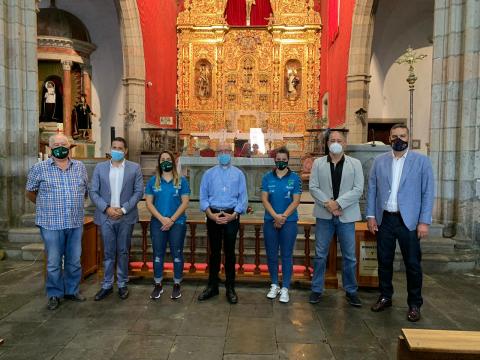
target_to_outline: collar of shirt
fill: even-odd
[[[125,158],[120,165],[120,167],[124,167],[123,168],[125,167]],[[110,168],[115,168],[115,165],[114,167],[112,161],[110,161]]]
[[[58,166],[55,161],[52,157],[51,157],[46,160],[49,164],[50,165],[57,166],[58,168]],[[68,159],[68,164],[67,169],[72,166],[73,162],[69,157]]]
[[[391,153],[393,158],[399,160],[403,158],[406,159],[407,155],[409,151],[408,148],[407,150],[401,157],[397,159],[393,150],[392,151]]]
[[[281,178],[279,178],[276,172],[276,169],[274,169],[272,170],[272,174],[275,178],[280,179],[282,179],[288,177],[291,173],[292,172],[290,168],[287,168],[288,170],[286,174]]]
[[[344,162],[345,160],[345,155],[343,154],[340,160],[336,163],[337,165]],[[328,155],[327,156],[327,162],[332,163],[330,154]]]

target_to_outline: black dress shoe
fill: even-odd
[[[82,302],[86,301],[86,297],[79,293],[78,293],[74,295],[65,294],[64,297],[64,299],[78,302]]]
[[[407,313],[407,320],[411,322],[415,322],[419,321],[421,317],[420,308],[419,308],[415,306],[411,306],[413,307],[409,307],[409,309]]]
[[[227,299],[230,304],[234,304],[238,303],[238,297],[233,287],[232,288],[231,286],[226,288],[226,295]]]
[[[360,299],[356,293],[346,293],[346,297],[349,304],[355,307],[361,307],[362,305],[362,303]]]
[[[49,298],[47,306],[48,310],[55,310],[59,307],[60,301],[59,297],[53,296]]]
[[[379,312],[384,310],[387,308],[392,306],[392,300],[382,296],[381,296],[373,306],[372,304],[371,310],[374,312]]]
[[[113,292],[113,288],[105,289],[102,288],[95,296],[94,300],[97,301],[103,300],[105,298]]]
[[[203,301],[212,298],[213,296],[217,296],[219,293],[218,287],[208,286],[203,291],[198,297],[199,302],[200,301]]]
[[[120,299],[124,300],[128,298],[129,294],[129,292],[127,286],[126,286],[118,289],[118,294],[120,298]]]

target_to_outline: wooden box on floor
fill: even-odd
[[[99,266],[100,260],[98,246],[99,248],[99,239],[97,226],[94,223],[92,217],[85,217],[84,222],[84,226],[82,238],[82,254],[81,258],[82,274],[82,279],[84,279],[91,274],[95,273],[99,270]],[[47,264],[46,253],[44,253],[44,276],[46,279],[46,268]]]
[[[402,335],[398,338],[397,360],[467,360],[480,359],[480,332],[474,331],[460,331],[438,330],[414,329],[402,329]]]
[[[363,222],[357,222],[355,228],[356,251],[357,261],[356,271],[358,286],[361,287],[379,287],[378,272],[377,249],[376,237],[368,231],[367,223]]]

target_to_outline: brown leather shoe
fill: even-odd
[[[392,300],[381,296],[373,306],[372,304],[371,311],[375,312],[379,312],[384,310],[387,308],[392,306]]]
[[[409,309],[407,313],[407,320],[411,322],[415,322],[419,321],[421,317],[420,308],[419,308],[415,306],[411,306],[413,307],[409,307]]]

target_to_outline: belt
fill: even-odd
[[[234,214],[232,213],[236,210],[234,208],[222,209],[218,209],[210,207],[210,211],[213,213],[218,213],[222,212],[230,214]]]
[[[400,211],[394,212],[392,212],[385,210],[384,209],[384,213],[388,215],[395,216],[401,216],[401,215]]]

